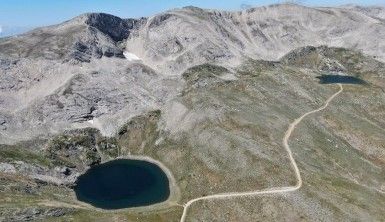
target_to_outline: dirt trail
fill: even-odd
[[[215,199],[237,197],[251,196],[256,195],[265,194],[282,193],[295,191],[302,187],[302,180],[299,169],[293,156],[293,154],[288,143],[288,141],[292,133],[295,128],[305,117],[309,115],[323,110],[328,107],[329,103],[339,94],[343,91],[342,84],[338,83],[339,91],[334,94],[325,101],[324,105],[314,110],[308,112],[293,121],[289,126],[283,138],[282,143],[284,147],[288,153],[290,161],[295,172],[297,180],[296,186],[279,187],[267,188],[267,189],[251,191],[247,192],[233,192],[216,194],[197,198],[193,199],[189,201],[183,205],[184,210],[180,220],[180,222],[184,222],[186,218],[187,212],[189,207],[194,203],[201,200]]]

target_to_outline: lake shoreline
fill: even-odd
[[[79,201],[74,191],[74,199],[77,204],[83,206],[87,208],[104,212],[127,211],[132,211],[139,212],[157,209],[163,209],[179,205],[178,202],[181,196],[179,187],[176,182],[175,178],[170,170],[161,162],[148,156],[136,155],[125,155],[103,161],[98,165],[117,160],[138,160],[148,162],[153,164],[159,167],[167,177],[169,186],[169,194],[168,198],[164,201],[157,203],[141,206],[130,207],[117,209],[106,209],[94,206],[89,203],[80,200]],[[92,167],[89,167],[79,176],[83,175]]]

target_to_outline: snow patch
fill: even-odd
[[[132,61],[136,61],[141,60],[139,57],[132,53],[128,52],[123,52],[123,54],[127,60]]]

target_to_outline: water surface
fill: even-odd
[[[96,207],[107,209],[116,209],[132,207],[145,206],[161,202],[167,200],[170,194],[169,183],[167,176],[160,167],[147,161],[139,160],[134,160],[120,159],[101,164],[91,168],[84,174],[80,176],[74,189],[78,200],[88,203]]]
[[[351,76],[338,75],[334,75],[330,74],[331,75],[322,75],[317,77],[320,81],[321,84],[331,84],[335,83],[350,84],[365,84],[367,83],[363,80],[357,77]]]

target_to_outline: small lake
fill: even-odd
[[[88,203],[96,207],[107,209],[117,209],[133,207],[145,206],[161,202],[167,200],[170,194],[168,177],[160,167],[147,161],[137,160],[120,159],[108,162],[92,167],[84,174],[80,176],[74,189],[78,200]]]
[[[335,83],[352,84],[365,84],[367,83],[363,80],[359,78],[353,76],[335,75],[322,75],[317,77],[320,81],[321,84],[331,84]]]

